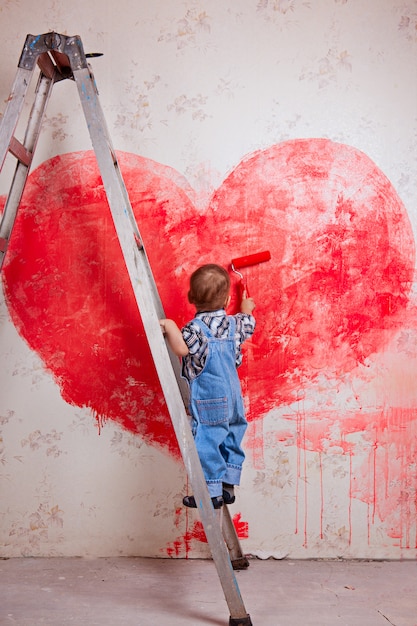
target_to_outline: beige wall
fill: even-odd
[[[416,48],[417,3],[412,0],[287,0],[157,1],[50,1],[9,0],[1,4],[0,100],[3,113],[26,34],[57,33],[81,36],[86,52],[101,52],[105,55],[91,61],[115,149],[149,158],[184,175],[195,192],[195,206],[204,214],[209,197],[245,156],[292,139],[325,138],[363,152],[388,179],[404,205],[412,231],[416,232],[417,111]],[[306,391],[300,390],[293,403],[276,402],[250,423],[247,438],[247,459],[242,486],[232,513],[240,524],[244,551],[264,557],[416,558],[416,497],[417,351],[415,347],[415,284],[401,323],[382,348],[348,370],[332,372],[330,363]],[[64,402],[58,383],[13,324],[3,292],[0,296],[0,556],[124,555],[197,557],[208,553],[199,537],[198,516],[180,507],[188,482],[181,462],[162,448],[108,419],[99,433],[92,409]],[[34,167],[56,155],[92,149],[74,85],[68,81],[54,87]],[[262,303],[262,282],[258,280],[256,297]],[[6,194],[7,184],[0,178],[0,194]],[[363,246],[372,245],[364,232]],[[272,332],[261,324],[257,332]]]

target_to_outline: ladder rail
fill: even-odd
[[[6,120],[7,134],[5,140],[9,142],[5,149],[13,152],[17,159],[17,162],[11,185],[6,201],[0,223],[0,269],[2,266],[8,245],[29,172],[32,160],[32,156],[35,150],[40,133],[44,114],[53,88],[54,80],[41,73],[37,85],[34,100],[24,138],[23,144],[19,144],[21,149],[14,149],[15,144],[13,134],[16,124],[13,115],[19,117],[21,106],[17,109],[11,106],[11,111]]]
[[[103,181],[108,198],[111,198],[111,190],[116,187],[122,195],[119,200],[126,208],[127,213],[137,246],[146,261],[144,268],[146,272],[148,284],[148,293],[152,294],[154,306],[159,320],[165,317],[164,310],[146,253],[119,166],[116,154],[111,142],[103,112],[99,101],[97,88],[90,66],[74,71],[74,79],[76,83],[86,119],[89,119],[89,131],[98,161],[101,174],[109,170],[112,176],[116,175],[118,184],[114,186],[114,180]],[[234,570],[249,568],[249,562],[242,551],[237,533],[227,506],[224,506],[225,512],[222,516],[222,529]],[[185,408],[189,407],[189,388],[181,373],[180,362],[167,343],[168,353]],[[128,230],[121,229],[118,234],[120,242]],[[108,158],[111,158],[115,171],[113,172]],[[102,133],[102,129],[106,129],[106,134]],[[187,468],[190,474],[191,468]]]
[[[7,100],[7,105],[1,121],[0,130],[0,172],[2,168],[9,149],[10,143],[16,128],[17,123],[23,107],[30,82],[34,69],[28,70],[24,68],[18,68],[11,90],[10,94]]]
[[[159,379],[173,424],[177,439],[198,506],[202,522],[230,611],[231,615],[238,619],[247,618],[247,613],[237,585],[226,544],[214,509],[208,491],[175,373],[172,369],[166,343],[160,328],[159,319],[163,313],[162,304],[154,298],[148,298],[147,294],[151,293],[155,296],[155,283],[118,164],[116,155],[107,134],[102,132],[106,127],[102,110],[97,95],[91,69],[81,69],[73,72],[88,125],[88,128],[99,166],[122,251]]]

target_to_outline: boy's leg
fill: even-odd
[[[223,497],[223,489],[222,476],[227,470],[225,461],[220,452],[220,443],[227,434],[227,422],[219,425],[208,425],[199,423],[195,435],[195,442],[210,496],[215,509],[221,508],[224,502]],[[193,495],[183,497],[183,504],[188,507],[195,508],[198,506]]]
[[[242,466],[245,458],[245,454],[242,447],[242,441],[247,428],[247,422],[244,415],[243,404],[238,403],[237,411],[229,424],[229,430],[227,436],[221,445],[220,450],[226,464],[226,471],[223,477],[223,488],[234,502],[234,494],[233,485],[240,485]],[[225,501],[228,498],[226,494]]]
[[[227,469],[225,460],[220,452],[220,448],[223,440],[227,437],[228,427],[227,423],[215,425],[208,425],[199,423],[195,439],[195,443],[202,467],[209,492],[211,497],[222,496],[222,485],[223,477]]]

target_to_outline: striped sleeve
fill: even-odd
[[[253,335],[255,328],[256,324],[256,320],[252,315],[243,313],[239,313],[235,315],[236,321],[236,330],[237,334],[239,334],[241,342],[242,343]]]

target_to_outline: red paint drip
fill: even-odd
[[[353,454],[349,453],[349,488],[348,511],[348,516],[349,540],[348,542],[350,547],[352,543],[352,486],[353,488],[352,482],[353,478],[352,461],[352,455]]]
[[[244,539],[250,538],[249,537],[249,524],[241,519],[241,514],[239,513],[234,516],[233,515],[233,520],[232,520],[236,530],[236,532],[239,538]]]
[[[189,515],[187,510],[185,514],[186,522],[186,531],[182,536],[178,537],[165,548],[165,553],[170,557],[180,557],[185,555],[188,559],[191,553],[193,542],[208,544],[203,524],[198,520],[194,521],[190,528],[188,525],[189,521]],[[238,537],[241,539],[247,539],[249,536],[249,523],[241,519],[241,514],[239,513],[234,515],[232,520]],[[183,518],[181,511],[174,525],[179,526],[179,520]]]
[[[320,475],[319,473],[320,479],[320,538],[323,539],[323,525],[324,505],[324,500],[323,477],[323,469],[322,454],[323,453],[319,452],[319,469]]]
[[[332,446],[343,451],[348,458],[349,468],[349,481],[345,500],[348,526],[348,545],[352,544],[354,530],[352,516],[352,502],[356,499],[365,503],[367,507],[367,538],[369,546],[374,544],[373,529],[382,525],[387,535],[403,550],[417,549],[417,533],[415,526],[417,511],[417,470],[415,460],[417,456],[417,409],[390,408],[381,411],[356,413],[340,415],[333,411],[312,413],[297,413],[287,418],[294,420],[294,427],[297,433],[297,479],[295,487],[296,512],[295,533],[299,533],[299,522],[303,513],[304,546],[308,543],[308,513],[307,509],[309,477],[306,460],[308,452],[318,452],[321,458],[324,443],[328,453]],[[320,488],[321,492],[320,515],[320,527],[322,530],[322,517],[325,511],[325,503],[323,498],[322,465],[320,461]],[[346,437],[354,432],[362,437],[356,444],[346,442]],[[361,466],[353,465],[354,459],[363,459]],[[340,440],[335,435],[337,423],[340,431]],[[317,427],[320,420],[321,430]]]

